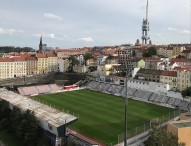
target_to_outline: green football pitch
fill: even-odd
[[[79,91],[74,91],[61,93],[57,94],[41,95],[35,97],[35,99],[42,101],[50,105],[55,106],[65,111],[69,111],[70,114],[79,115],[79,119],[69,127],[104,143],[107,145],[116,144],[118,141],[118,134],[123,133],[124,129],[124,111],[125,99],[123,98],[99,92],[87,90],[77,90]],[[174,110],[167,108],[159,106],[152,104],[145,103],[132,100],[128,100],[128,131],[134,130],[138,126],[143,125],[147,121],[169,113]]]

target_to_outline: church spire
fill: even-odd
[[[39,48],[39,52],[41,52],[42,54],[43,49],[42,51],[43,46],[42,41],[42,34],[40,38]]]

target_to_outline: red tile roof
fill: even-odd
[[[191,66],[182,66],[178,67],[175,67],[176,70],[188,70],[186,71],[191,70]]]
[[[26,60],[33,60],[34,61],[38,59],[35,57],[26,57]]]
[[[36,57],[37,55],[37,58],[47,58],[47,55],[42,53],[37,53]]]
[[[25,61],[26,60],[25,57],[14,57],[13,60],[16,61]]]
[[[172,59],[171,60],[171,61],[176,62],[191,62],[191,59],[182,59],[174,58]]]
[[[161,74],[163,76],[168,76],[177,77],[177,72],[175,71],[171,71],[163,70]]]
[[[57,57],[56,54],[52,53],[48,53],[47,56],[48,57]]]
[[[13,62],[15,61],[11,58],[0,58],[0,62]]]

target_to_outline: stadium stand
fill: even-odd
[[[23,95],[27,95],[25,96],[30,95],[34,95],[39,93],[38,89],[34,86],[30,86],[32,87],[21,87],[21,89],[18,88],[19,93],[20,91],[24,91],[19,94]]]
[[[60,86],[59,88],[56,84],[50,84],[49,86],[51,89],[51,91],[59,91],[60,90]]]
[[[24,112],[27,110],[34,112],[34,114],[39,122],[41,136],[47,140],[52,146],[65,145],[66,145],[66,129],[71,123],[75,122],[78,118],[72,115],[59,110],[48,106],[24,96],[18,94],[11,91],[4,91],[0,92],[0,100],[4,100],[8,102],[9,102],[11,108],[15,106]]]
[[[143,100],[148,100],[151,94],[151,92],[141,90],[137,90],[134,95],[135,97],[145,99]]]
[[[99,84],[100,83],[92,81],[88,83],[90,84],[87,85],[87,88],[95,90]]]
[[[110,88],[108,88],[107,92],[112,93],[110,94],[115,94],[115,91],[114,91],[116,87],[116,85],[112,84],[111,84]]]
[[[169,99],[169,97],[165,96],[164,95],[161,101],[161,103],[166,104]]]
[[[50,87],[47,85],[43,85],[39,86],[36,86],[36,87],[38,90],[40,94],[46,93],[50,93],[51,91]]]
[[[181,99],[170,97],[163,93],[156,93],[148,91],[146,91],[138,89],[127,87],[128,92],[127,92],[129,97],[134,99],[137,100],[138,100],[151,103],[162,105],[167,107],[174,108],[178,107],[183,110],[188,110],[189,103],[188,102]],[[87,85],[86,87],[91,90],[95,90],[103,92],[106,92],[110,94],[119,95],[125,97],[126,93],[126,89],[125,86],[112,84],[110,83],[100,83],[96,81],[90,81]]]
[[[18,90],[21,95],[27,96],[31,96],[41,94],[45,94],[53,92],[57,92],[57,91],[61,90],[60,87],[59,87],[55,84],[51,84],[49,85],[45,85],[35,86],[23,87],[19,87]]]
[[[98,92],[99,91],[103,91],[103,90],[105,86],[105,84],[104,83],[100,83],[97,87]]]
[[[108,88],[110,88],[111,84],[105,84],[102,91],[105,92],[107,92]]]

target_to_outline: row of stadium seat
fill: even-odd
[[[59,88],[56,84],[51,84],[49,85],[45,85],[35,86],[23,87],[19,87],[18,90],[21,95],[29,96],[39,94],[48,93],[55,92],[60,90],[60,86]]]
[[[128,87],[127,90],[128,97],[138,100],[144,101],[146,102],[150,102],[158,104],[162,104],[169,107],[178,107],[181,109],[188,110],[188,109],[190,105],[188,102],[180,99],[169,97],[168,97],[165,95],[152,92],[142,90],[138,89],[135,89]],[[126,88],[123,86],[113,84],[96,82],[97,81],[90,81],[87,85],[86,87],[89,89],[96,90],[96,91],[105,92],[110,94],[119,95],[125,97],[126,95]]]

